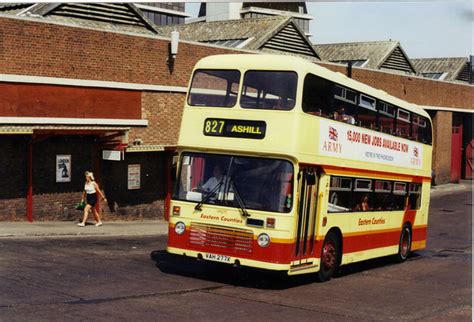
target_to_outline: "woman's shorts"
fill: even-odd
[[[95,206],[97,202],[97,193],[94,193],[90,194],[86,194],[87,202],[90,206],[95,207]]]

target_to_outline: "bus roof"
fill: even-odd
[[[202,59],[196,64],[195,69],[229,69],[252,70],[289,70],[294,71],[301,75],[305,75],[307,73],[311,73],[349,88],[369,95],[375,98],[397,106],[431,119],[427,112],[417,105],[406,101],[391,95],[382,90],[377,89],[348,77],[339,72],[334,72],[308,60],[298,57],[284,55],[266,54],[230,54],[226,55],[215,55],[206,57]]]

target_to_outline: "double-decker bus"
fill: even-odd
[[[185,104],[179,138],[176,182],[170,205],[168,252],[194,258],[275,271],[285,271],[290,275],[316,272],[321,281],[329,280],[338,266],[392,254],[400,261],[405,261],[410,252],[424,248],[426,243],[431,173],[432,136],[430,115],[417,106],[300,58],[275,55],[241,55],[210,56],[199,61],[194,68]]]

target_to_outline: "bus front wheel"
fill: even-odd
[[[401,232],[399,244],[399,250],[397,256],[397,261],[400,263],[405,262],[408,257],[410,253],[411,249],[411,231],[409,225],[404,225],[404,226]]]
[[[340,252],[341,252],[339,240],[337,236],[334,232],[330,232],[326,237],[323,244],[321,254],[320,269],[318,273],[318,277],[319,281],[324,282],[329,280],[333,275],[339,266]]]

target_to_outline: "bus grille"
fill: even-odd
[[[192,224],[190,231],[189,244],[201,246],[208,248],[212,248],[216,250],[224,250],[232,252],[247,253],[252,252],[253,232],[251,231],[226,228],[215,226],[196,224]]]

